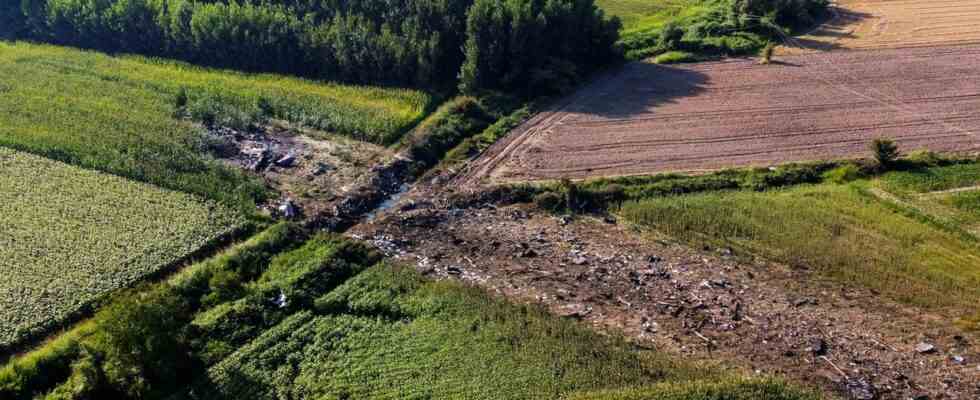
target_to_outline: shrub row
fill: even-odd
[[[42,0],[32,1],[2,0],[2,17],[28,29],[8,29],[10,35],[113,52],[125,52],[178,58],[201,64],[252,71],[277,72],[348,82],[432,86],[451,86],[461,76],[464,89],[558,89],[610,59],[618,33],[619,22],[607,20],[591,0],[431,0],[279,1],[247,0],[218,1],[200,0]]]

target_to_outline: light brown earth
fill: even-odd
[[[734,167],[865,156],[867,145],[875,137],[895,138],[904,150],[926,148],[937,151],[977,152],[980,145],[980,44],[939,47],[830,52],[778,57],[775,64],[759,65],[755,60],[739,59],[673,66],[633,63],[596,81],[524,123],[472,164],[463,181],[473,183],[483,180],[506,182],[645,174],[672,171],[696,172]]]
[[[792,54],[807,50],[860,49],[946,45],[957,44],[980,43],[980,0],[838,0],[832,8],[830,20],[811,32],[788,42],[777,54]]]

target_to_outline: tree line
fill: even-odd
[[[558,90],[617,56],[619,21],[608,18],[589,0],[0,0],[0,36],[41,41],[117,53],[131,53],[180,59],[198,64],[249,71],[282,73],[343,82],[445,88],[457,85],[466,91],[497,90],[520,92]]]

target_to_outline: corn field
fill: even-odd
[[[0,148],[0,239],[0,270],[4,275],[0,291],[0,348],[19,341],[26,335],[42,330],[63,320],[81,307],[116,289],[128,286],[210,243],[218,237],[242,228],[247,222],[230,209],[186,194],[161,189],[101,173],[81,169],[32,155]]]

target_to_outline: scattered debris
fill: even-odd
[[[286,219],[295,219],[298,215],[298,210],[294,202],[291,198],[288,197],[281,202],[278,208],[279,215]]]
[[[296,156],[292,151],[284,156],[275,161],[275,165],[280,167],[287,168],[292,167],[296,160]]]
[[[923,342],[918,344],[915,347],[915,351],[920,354],[930,354],[936,352],[936,347],[932,344]]]
[[[279,295],[272,300],[273,304],[277,306],[275,307],[282,308],[286,308],[288,305],[288,301],[287,297],[285,293],[280,291]]]
[[[865,379],[848,379],[845,384],[845,388],[849,398],[856,400],[875,400],[879,397],[875,387]]]
[[[808,349],[813,355],[818,356],[823,356],[827,354],[828,350],[827,342],[821,338],[815,338],[810,341]]]

